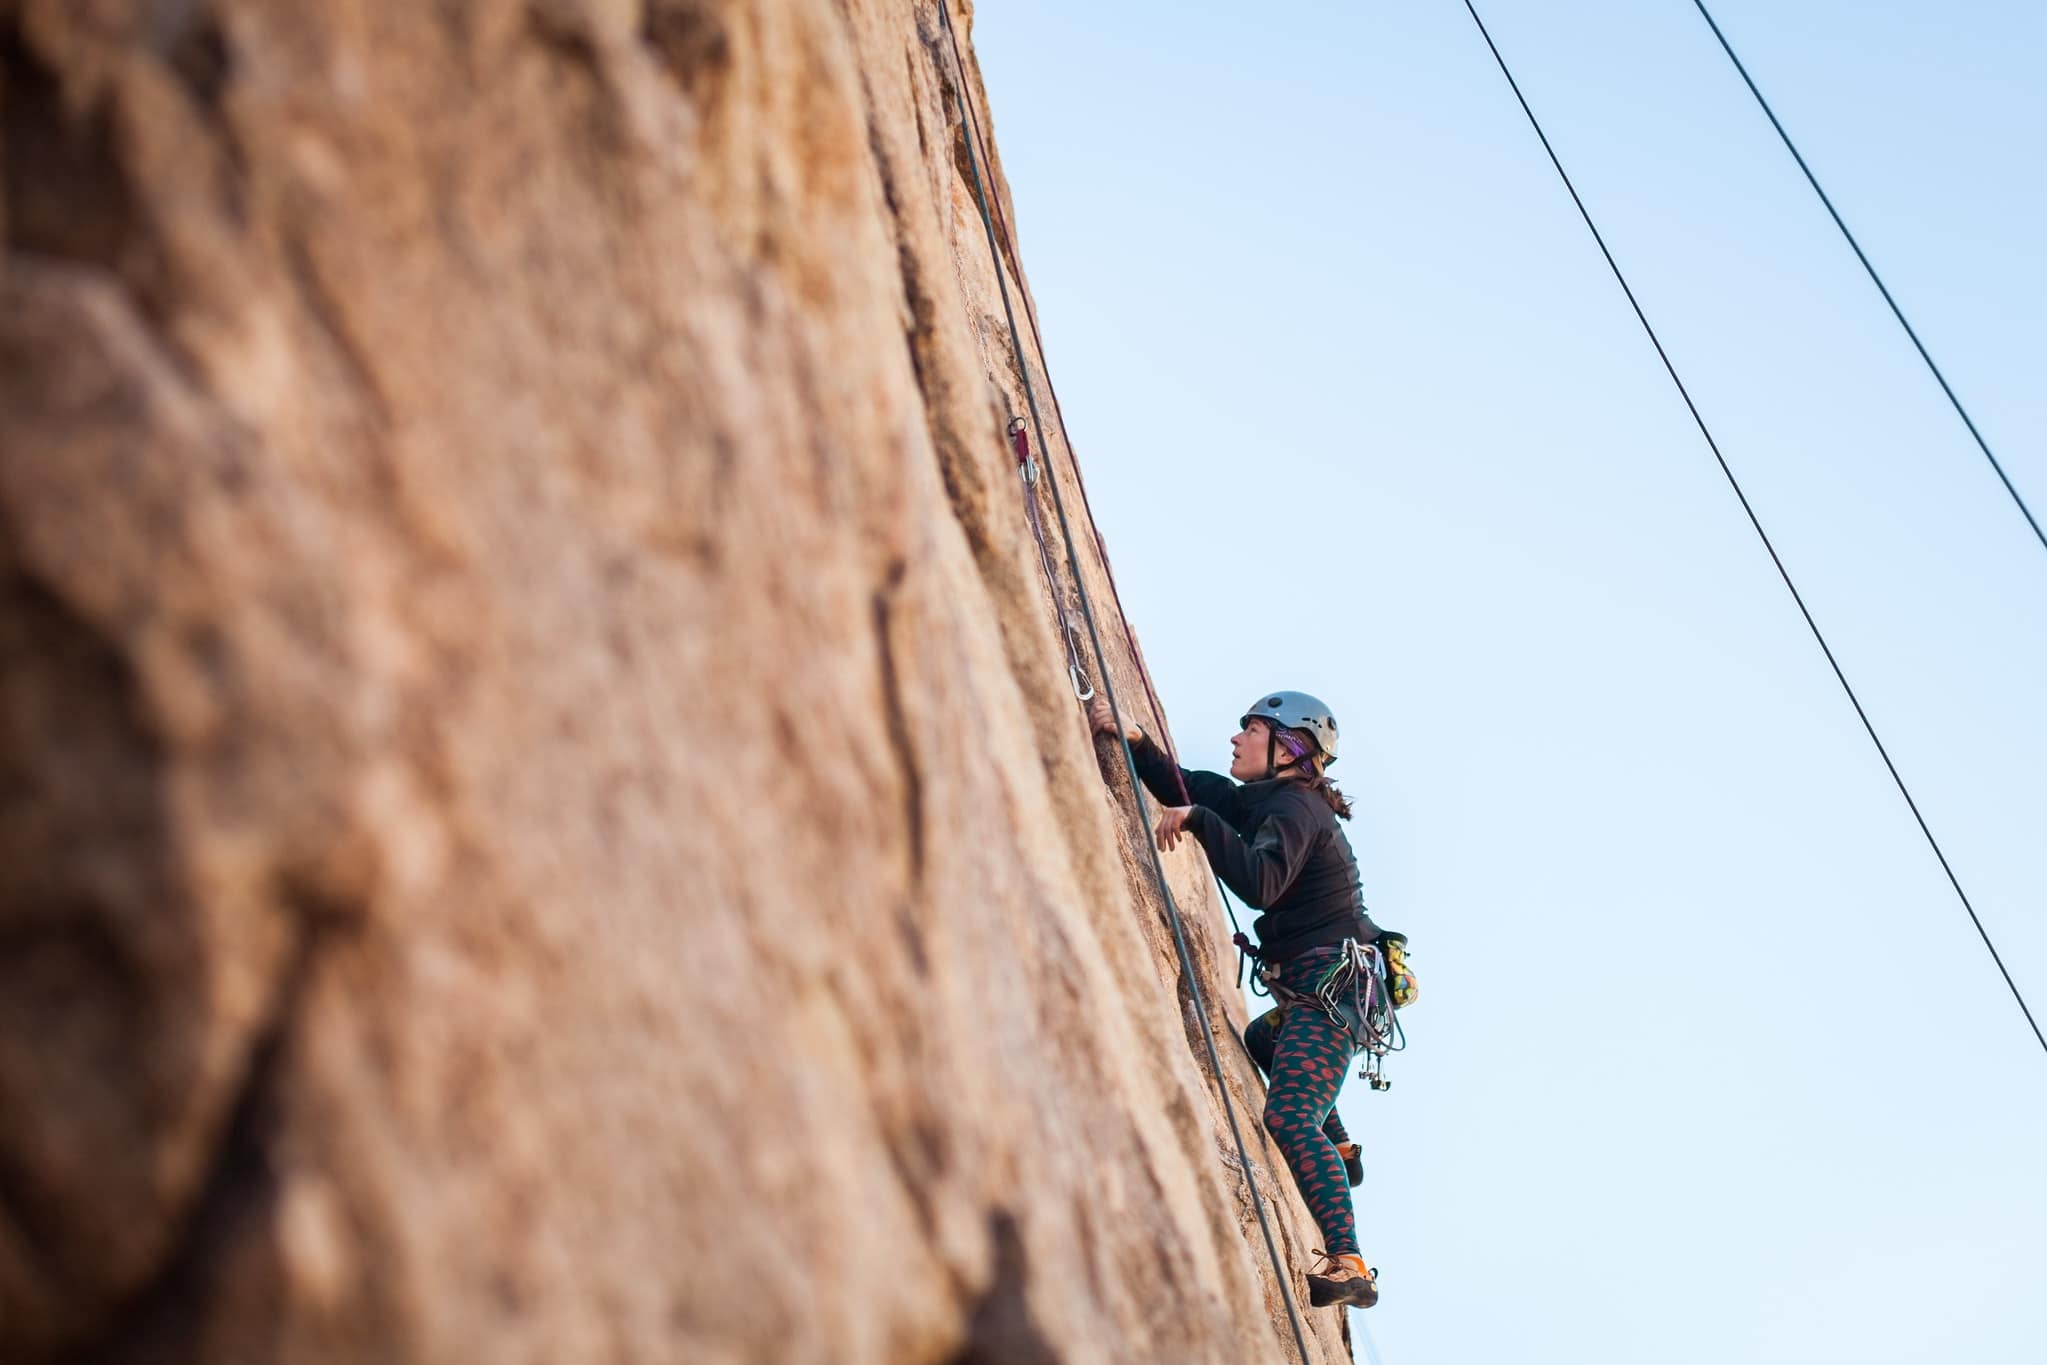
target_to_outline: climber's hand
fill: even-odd
[[[1118,732],[1113,710],[1105,697],[1098,693],[1089,705],[1089,718],[1094,733],[1113,736]],[[1142,730],[1134,726],[1128,726],[1123,733],[1130,743],[1136,743],[1144,737]]]
[[[1161,851],[1171,851],[1186,831],[1186,825],[1193,806],[1166,807],[1162,812],[1156,827],[1156,844]]]

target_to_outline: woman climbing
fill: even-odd
[[[1325,775],[1337,755],[1337,726],[1327,707],[1307,693],[1275,692],[1261,698],[1245,712],[1233,740],[1229,776],[1181,769],[1138,727],[1126,731],[1141,779],[1163,804],[1155,835],[1160,850],[1171,850],[1183,835],[1194,838],[1228,889],[1261,914],[1254,924],[1262,973],[1272,986],[1278,1007],[1249,1026],[1244,1041],[1269,1077],[1265,1120],[1326,1243],[1321,1265],[1307,1276],[1311,1305],[1371,1307],[1379,1298],[1375,1279],[1359,1250],[1340,1123],[1332,1133],[1325,1127],[1358,1044],[1335,1011],[1319,1004],[1317,991],[1354,962],[1358,947],[1380,937],[1363,906],[1354,856],[1337,819],[1350,819],[1350,804]],[[1097,733],[1117,733],[1110,705],[1097,696],[1089,715]]]

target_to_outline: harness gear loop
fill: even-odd
[[[1405,1049],[1405,1040],[1388,983],[1386,955],[1379,945],[1346,938],[1335,959],[1307,994],[1285,986],[1277,966],[1261,962],[1257,971],[1279,1008],[1315,1008],[1351,1040],[1357,1052],[1366,1057],[1358,1075],[1378,1092],[1391,1088],[1382,1071],[1387,1054]]]

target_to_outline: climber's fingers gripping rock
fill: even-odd
[[[1186,824],[1193,809],[1192,805],[1164,808],[1156,825],[1156,842],[1160,851],[1171,851],[1186,831]]]
[[[1102,694],[1098,693],[1089,704],[1089,718],[1094,733],[1113,736],[1118,732],[1113,708]],[[1124,737],[1131,743],[1137,743],[1143,736],[1142,730],[1131,724],[1124,729]]]

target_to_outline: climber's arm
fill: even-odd
[[[1179,769],[1168,755],[1138,727],[1133,724],[1124,729],[1139,777],[1155,798],[1170,805],[1181,805],[1192,801],[1225,811],[1234,811],[1236,803],[1236,784],[1227,777],[1210,772]],[[1112,709],[1105,698],[1097,695],[1088,707],[1091,725],[1096,734],[1116,736],[1118,729]]]
[[[1255,838],[1247,841],[1215,811],[1198,805],[1188,810],[1180,824],[1201,843],[1212,867],[1228,888],[1253,909],[1267,909],[1289,889],[1314,847],[1318,826],[1313,810],[1303,801],[1287,802],[1260,825]]]
[[[1211,772],[1177,768],[1167,754],[1148,735],[1141,736],[1130,746],[1139,775],[1155,798],[1170,805],[1197,804],[1221,810],[1235,810],[1237,785],[1227,777]]]

